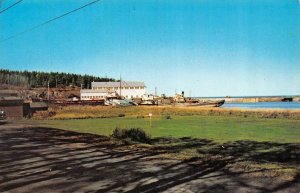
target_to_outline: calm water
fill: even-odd
[[[294,110],[299,109],[300,111],[300,102],[260,102],[256,103],[226,103],[220,107],[225,108],[234,108],[251,109],[296,109]]]

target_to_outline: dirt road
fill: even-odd
[[[246,177],[241,173],[231,173],[223,169],[225,164],[221,162],[210,162],[190,160],[191,161],[181,161],[174,159],[165,159],[159,158],[155,152],[126,148],[124,144],[113,142],[107,137],[85,134],[13,123],[9,123],[5,125],[0,125],[0,192],[105,192],[215,192],[300,192],[300,180],[291,182],[282,181],[272,178],[262,178]]]

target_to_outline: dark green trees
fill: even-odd
[[[105,78],[88,75],[73,74],[69,73],[55,72],[50,72],[28,71],[13,71],[5,69],[0,69],[0,84],[6,84],[18,86],[42,87],[47,87],[49,80],[49,86],[51,87],[62,86],[76,86],[80,87],[82,84],[83,88],[85,88],[93,81],[105,82],[106,81],[115,81],[115,79],[109,78]]]

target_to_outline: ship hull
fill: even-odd
[[[218,107],[222,106],[225,102],[225,100],[221,100],[219,101],[212,101],[204,102],[188,103],[176,103],[175,106],[190,107]]]

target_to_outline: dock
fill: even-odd
[[[209,101],[207,100],[213,101],[222,100],[224,99],[226,103],[247,103],[266,102],[299,102],[300,100],[300,95],[296,95],[298,96],[262,96],[244,97],[228,97],[230,96],[224,97],[199,97],[199,100],[202,101]]]

